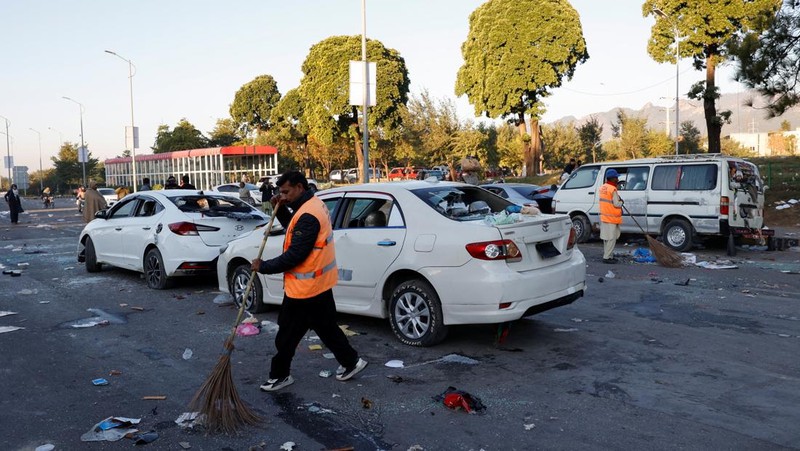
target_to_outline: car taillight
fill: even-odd
[[[729,198],[726,196],[722,196],[720,200],[720,214],[723,215],[728,215],[729,213]]]
[[[567,249],[572,249],[575,245],[577,241],[577,236],[574,228],[570,225],[569,230],[570,228],[570,232],[567,245]]]
[[[219,228],[200,224],[200,225],[195,224],[190,222],[181,222],[177,223],[173,223],[168,225],[169,229],[174,233],[178,235],[185,236],[195,236],[199,235],[199,232],[203,232],[216,231],[220,230]]]
[[[521,252],[514,242],[510,240],[495,240],[497,241],[480,242],[467,244],[466,249],[473,258],[484,260],[517,260],[521,259]]]

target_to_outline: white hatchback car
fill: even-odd
[[[504,210],[513,203],[478,187],[459,183],[431,181],[404,181],[337,187],[316,194],[323,200],[331,214],[339,277],[334,293],[338,312],[389,319],[394,334],[403,343],[416,346],[431,346],[443,340],[450,325],[507,322],[570,303],[582,296],[586,288],[584,255],[575,247],[575,233],[568,215],[515,215],[503,222]],[[255,257],[264,234],[256,231],[231,241],[217,262],[219,289],[233,294],[235,302],[240,303],[251,274],[250,261]],[[268,275],[260,274],[246,303],[250,311],[259,312],[268,304],[281,304],[283,295],[282,274]],[[267,243],[263,259],[273,258],[282,252],[283,231],[274,231]]]
[[[167,287],[171,277],[214,271],[220,248],[233,239],[267,222],[266,215],[240,200],[217,193],[188,190],[141,191],[127,196],[109,209],[98,212],[95,219],[86,225],[80,234],[78,245],[78,261],[85,262],[87,272],[97,272],[105,264],[144,273],[148,288],[163,289]]]

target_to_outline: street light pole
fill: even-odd
[[[88,157],[88,153],[85,147],[84,137],[83,122],[83,112],[84,108],[81,103],[71,98],[66,96],[62,96],[63,99],[68,100],[75,103],[79,105],[80,117],[80,125],[81,147],[78,152],[79,160],[83,159],[82,160],[83,184],[84,187],[87,187],[86,178],[86,161],[85,161]],[[83,157],[85,158],[81,158],[81,149],[84,154]]]
[[[134,76],[134,66],[131,60],[127,59],[120,55],[110,50],[105,50],[106,53],[116,56],[129,64],[130,103],[131,125],[131,144],[132,166],[132,174],[133,178],[132,187],[134,192],[137,192],[138,188],[136,161],[136,135],[135,131],[133,93],[132,77]]]
[[[12,175],[11,161],[10,146],[10,138],[9,129],[10,121],[6,118],[0,115],[0,118],[4,119],[6,127],[6,131],[7,151],[7,163],[6,161],[8,172],[8,177],[9,189],[11,184],[13,184]]]
[[[366,29],[366,0],[361,0],[362,24],[362,49],[363,71],[363,150],[363,168],[362,183],[369,183],[369,142],[368,119],[369,93],[368,61],[367,60]]]
[[[673,26],[675,44],[676,72],[676,83],[675,112],[675,155],[679,155],[679,142],[680,134],[679,129],[680,125],[679,116],[679,92],[680,94],[679,73],[680,75],[679,66],[680,53],[679,48],[679,40],[680,36],[677,22],[670,16],[658,8],[654,8],[653,12],[668,21]]]
[[[33,132],[37,133],[38,137],[39,149],[39,154],[40,176],[39,174],[40,182],[40,194],[43,190],[43,176],[44,176],[43,172],[42,157],[41,134],[40,132],[32,128],[28,128]]]

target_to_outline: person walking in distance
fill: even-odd
[[[108,207],[105,199],[102,194],[101,195],[97,189],[97,182],[92,179],[89,183],[89,189],[85,191],[84,197],[85,203],[83,211],[83,216],[86,223],[91,222],[95,217],[95,213]]]
[[[606,173],[605,178],[606,180],[599,190],[599,195],[600,237],[603,241],[603,263],[612,264],[617,263],[617,259],[613,257],[613,253],[616,242],[620,235],[620,226],[622,222],[622,206],[624,203],[618,194],[617,187],[619,174],[613,169],[609,169]]]
[[[346,381],[364,369],[368,364],[349,343],[347,338],[336,322],[336,309],[332,289],[338,280],[332,229],[329,213],[324,203],[309,190],[308,182],[304,175],[297,171],[288,171],[280,176],[276,183],[280,193],[269,199],[276,211],[276,217],[286,230],[282,254],[265,262],[257,258],[252,261],[252,269],[263,274],[284,273],[284,296],[278,318],[279,329],[275,339],[276,354],[272,358],[268,380],[259,387],[264,391],[274,391],[292,384],[294,380],[290,373],[291,363],[298,345],[309,329],[314,330],[323,342],[332,352],[340,365],[336,375],[337,380]]]
[[[152,188],[150,184],[150,178],[145,176],[142,180],[143,182],[140,188],[139,187],[139,191],[148,191],[152,190]]]
[[[180,189],[189,189],[193,190],[197,188],[194,185],[190,183],[190,180],[188,174],[182,176],[182,182],[180,186]]]
[[[167,179],[167,180],[164,186],[164,189],[178,189],[180,188],[176,181],[176,178],[172,175],[170,175]]]
[[[21,198],[19,195],[18,188],[16,184],[12,184],[9,190],[4,197],[9,206],[10,216],[10,220],[12,224],[18,224],[19,213],[24,212],[21,203]]]

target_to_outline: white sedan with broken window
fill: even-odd
[[[159,190],[155,191],[142,191],[126,196],[109,209],[99,211],[94,219],[86,225],[79,236],[78,249],[78,261],[84,262],[87,272],[99,272],[104,264],[143,273],[148,287],[155,289],[165,289],[173,277],[216,271],[216,261],[221,247],[229,241],[266,223],[268,218],[261,212],[244,202],[219,193],[190,190]]]
[[[514,320],[573,302],[585,293],[585,258],[577,248],[575,234],[568,215],[506,213],[518,207],[493,193],[472,185],[428,180],[344,186],[317,193],[327,206],[331,215],[339,276],[334,295],[338,312],[389,319],[394,334],[403,343],[416,346],[431,346],[444,340],[449,326],[464,324],[499,323]],[[249,262],[256,257],[264,233],[254,231],[230,242],[218,260],[217,272],[220,290],[231,293],[237,305],[241,303],[251,272]],[[245,304],[251,312],[260,312],[269,304],[281,304],[283,295],[282,274],[267,275],[259,274]],[[263,258],[273,258],[282,252],[284,234],[280,229],[269,236]]]

